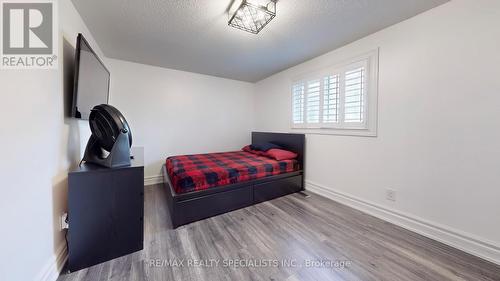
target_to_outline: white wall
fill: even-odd
[[[275,75],[257,83],[255,101],[256,130],[290,131],[290,82],[293,77],[362,54],[380,46],[379,110],[378,137],[354,137],[323,135],[307,135],[307,180],[310,187],[319,186],[336,194],[341,194],[428,222],[434,226],[442,226],[445,230],[464,236],[466,240],[484,242],[490,250],[496,248],[495,254],[475,253],[500,263],[500,203],[500,70],[500,1],[488,0],[473,1],[456,0],[324,55]],[[384,199],[386,187],[397,190],[397,201],[393,203]]]
[[[78,32],[83,32],[100,55],[101,52],[70,1],[59,1],[59,70],[0,70],[1,99],[0,122],[0,134],[2,157],[0,164],[0,186],[2,193],[0,197],[0,220],[2,224],[2,244],[0,254],[0,275],[2,280],[49,280],[57,278],[58,269],[62,266],[65,245],[63,232],[59,230],[59,216],[66,211],[67,189],[67,172],[79,162],[81,151],[81,145],[88,137],[88,124],[65,117],[71,93],[74,46]]]
[[[250,134],[253,122],[253,84],[249,83],[134,63],[110,59],[108,64],[111,74],[110,104],[116,106],[124,115],[130,124],[133,136],[133,146],[144,146],[145,166],[145,174],[146,180],[160,176],[161,167],[167,156],[185,154],[221,151],[238,150],[250,142]]]

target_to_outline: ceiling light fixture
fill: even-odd
[[[232,6],[237,7],[236,11],[229,11],[230,19],[228,23],[229,26],[255,34],[258,34],[276,15],[276,4],[277,0],[243,0],[239,1],[235,1]],[[238,5],[236,4],[241,3]]]

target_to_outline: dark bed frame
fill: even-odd
[[[175,229],[179,226],[238,209],[286,195],[304,190],[304,180],[305,138],[304,134],[273,133],[259,132],[252,132],[252,143],[271,142],[298,154],[297,159],[299,163],[300,170],[292,172],[258,179],[244,182],[210,188],[205,190],[195,191],[181,194],[177,194],[174,190],[164,164],[162,169],[165,185],[167,192],[167,203],[169,208],[172,224]]]

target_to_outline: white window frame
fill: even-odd
[[[290,110],[290,122],[292,130],[306,133],[363,136],[377,136],[378,82],[378,70],[379,50],[376,49],[367,53],[323,69],[305,74],[297,77],[291,81]],[[344,101],[345,97],[344,95],[345,91],[341,90],[339,94],[338,115],[338,123],[322,123],[324,91],[324,82],[321,83],[320,96],[320,123],[307,123],[307,91],[305,92],[304,102],[303,123],[299,124],[295,124],[293,118],[293,86],[299,83],[304,83],[306,90],[307,88],[307,82],[313,80],[321,80],[328,76],[339,75],[339,89],[343,89],[345,82],[344,72],[358,68],[363,66],[366,72],[365,75],[366,79],[363,94],[364,117],[362,123],[349,123],[343,122],[345,106]]]

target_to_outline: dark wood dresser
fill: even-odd
[[[91,164],[84,164],[69,174],[68,203],[69,228],[68,233],[68,270],[74,271],[116,258],[143,249],[144,186],[144,167],[142,161],[133,159],[131,166],[118,168],[106,168]]]

